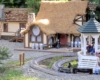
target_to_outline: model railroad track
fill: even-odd
[[[64,53],[64,54],[53,54],[53,55],[46,55],[46,56],[43,56],[36,59],[35,60],[33,60],[30,62],[30,66],[31,68],[39,70],[39,71],[45,72],[45,73],[51,74],[51,75],[55,75],[55,76],[72,76],[73,74],[66,74],[66,73],[62,73],[57,71],[58,70],[58,66],[55,66],[58,65],[58,62],[53,65],[53,70],[50,70],[50,69],[44,68],[39,65],[39,62],[41,62],[42,60],[49,59],[49,58],[57,57],[58,56],[74,57],[74,59],[77,59],[77,57],[75,57],[76,56],[75,53],[73,54],[73,53],[67,53],[67,54]],[[63,61],[60,63],[63,64],[65,62],[70,60]],[[69,58],[73,60],[73,58]],[[55,68],[55,67],[57,67]],[[54,70],[55,69],[55,70]]]

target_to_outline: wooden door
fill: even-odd
[[[67,46],[68,40],[68,38],[66,34],[61,34],[60,37],[60,45],[63,46]]]

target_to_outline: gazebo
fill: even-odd
[[[94,46],[95,52],[98,52],[98,42],[100,34],[100,23],[96,20],[94,16],[95,16],[95,13],[92,12],[90,16],[91,16],[90,20],[82,26],[77,29],[81,34],[81,51],[82,51],[84,55],[86,55],[86,51],[88,50],[86,50],[87,44],[93,44]],[[93,41],[94,39],[94,43]]]

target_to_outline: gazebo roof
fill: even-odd
[[[100,31],[100,23],[94,18],[95,14],[93,13],[92,12],[90,20],[86,23],[77,29],[79,32],[84,33],[99,33]]]

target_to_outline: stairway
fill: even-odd
[[[11,42],[23,42],[24,41],[24,37],[15,37],[9,40]]]

